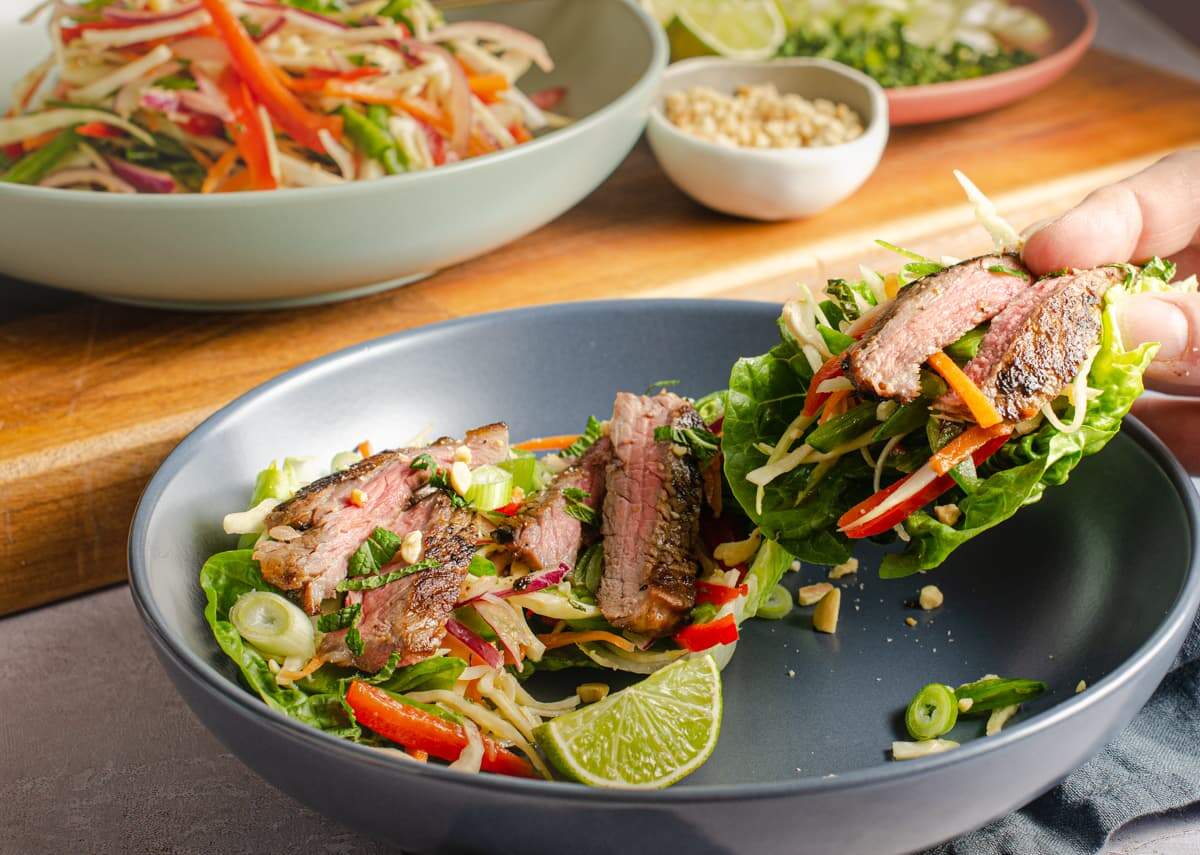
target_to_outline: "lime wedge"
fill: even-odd
[[[812,16],[811,0],[776,0],[786,26],[789,32],[799,29],[807,23]]]
[[[787,34],[787,28],[775,0],[675,0],[675,17],[667,27],[673,60],[713,54],[741,60],[763,60],[775,57]]]
[[[696,771],[709,758],[718,740],[722,711],[721,679],[717,666],[710,655],[684,658],[662,669],[641,682],[609,696],[599,702],[552,719],[534,732],[552,764],[564,775],[591,786],[612,788],[661,789]]]
[[[665,27],[671,20],[674,17],[677,0],[640,0],[641,7],[653,18],[661,25]]]

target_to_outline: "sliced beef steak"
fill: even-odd
[[[1003,419],[1015,421],[1031,417],[1078,373],[1090,349],[1099,342],[1101,322],[1100,300],[1109,287],[1122,281],[1125,273],[1115,268],[1095,268],[1042,279],[1018,295],[993,320],[975,358],[963,370],[991,400]],[[950,392],[939,399],[935,409],[952,418],[970,419],[957,393]]]
[[[607,487],[603,510],[603,526],[605,565],[597,600],[605,617],[616,626],[651,635],[665,635],[677,626],[694,603],[696,566],[692,556],[697,537],[702,493],[701,473],[691,454],[676,455],[671,442],[654,440],[654,428],[670,425],[694,429],[705,425],[690,403],[668,392],[647,398],[621,392],[616,399],[609,433],[614,453],[607,472]]]
[[[358,629],[363,641],[363,652],[356,657],[345,644],[346,629],[323,636],[319,653],[326,661],[341,665],[350,665],[372,673],[384,666],[393,652],[400,651],[399,665],[404,666],[425,659],[437,650],[444,635],[445,623],[459,597],[478,538],[475,516],[470,511],[453,509],[445,494],[437,494],[420,501],[427,526],[423,533],[423,559],[440,562],[437,567],[419,571],[361,595],[362,612]],[[384,574],[405,567],[402,560],[380,570]]]
[[[572,488],[584,491],[589,496],[581,502],[599,513],[604,501],[607,465],[612,456],[612,446],[608,437],[601,437],[580,458],[574,465],[559,474],[549,486],[533,499],[513,522],[514,537],[511,547],[516,557],[532,569],[554,568],[562,564],[572,568],[584,539],[584,528],[580,520],[568,513],[569,501],[564,491]]]
[[[285,525],[300,534],[288,540],[263,540],[255,547],[254,558],[260,562],[264,579],[283,590],[302,590],[303,605],[309,613],[316,614],[323,599],[332,595],[336,586],[345,577],[348,559],[376,527],[392,528],[399,515],[409,505],[414,493],[425,485],[431,473],[411,467],[418,455],[430,454],[440,466],[448,466],[459,443],[472,450],[472,466],[498,462],[508,456],[508,426],[497,423],[468,432],[463,442],[444,438],[425,448],[382,451],[347,469],[318,480],[301,489],[293,498],[277,507],[267,516],[266,530]],[[360,505],[350,500],[354,490],[360,490],[364,497]]]
[[[925,277],[906,286],[862,338],[847,351],[844,363],[847,375],[857,389],[882,397],[911,401],[920,394],[919,367],[935,352],[951,344],[967,332],[998,314],[1015,296],[1028,287],[1033,278],[1015,255],[993,254],[968,260]]]

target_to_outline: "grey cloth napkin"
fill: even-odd
[[[1102,753],[1067,777],[1060,785],[1020,810],[978,830],[929,851],[928,855],[1030,855],[1044,853],[1090,855],[1098,851],[1117,828],[1134,818],[1167,811],[1200,800],[1200,618],[1195,622],[1173,667],[1150,700],[1130,724]]]

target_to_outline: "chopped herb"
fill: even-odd
[[[603,553],[602,544],[597,543],[587,548],[579,557],[571,573],[572,586],[581,588],[590,595],[595,595],[599,587],[603,572]]]
[[[431,455],[427,453],[422,453],[415,458],[410,464],[410,468],[418,470],[436,470],[438,467],[437,463]]]
[[[682,381],[678,379],[670,379],[657,381],[648,385],[644,393],[647,396],[651,395],[652,391],[657,388],[661,391],[667,388],[679,385]]]
[[[998,264],[987,267],[987,271],[991,273],[1007,275],[1022,278],[1026,276],[1024,272],[1008,266]]]
[[[936,263],[934,260],[898,246],[883,240],[875,240],[876,244],[913,261],[932,264]]]
[[[400,546],[402,540],[400,536],[382,527],[375,529],[367,540],[356,551],[348,560],[348,576],[353,577],[365,576],[376,573],[393,559]]]
[[[479,577],[486,576],[497,576],[498,572],[495,564],[488,559],[480,555],[476,554],[472,558],[468,571],[471,575]]]
[[[696,458],[698,464],[703,467],[720,451],[720,439],[705,428],[682,428],[671,426],[662,426],[655,429],[654,440],[661,442],[670,442],[688,448]]]
[[[257,39],[262,33],[262,28],[252,19],[247,16],[243,15],[239,19],[244,28],[251,37]]]
[[[376,575],[345,579],[337,585],[336,590],[340,592],[373,590],[404,578],[415,573],[435,568],[440,566],[440,562],[432,559],[428,559],[382,575]]]
[[[944,265],[933,261],[925,262],[912,262],[904,265],[901,270],[902,274],[906,279],[911,280],[919,279],[939,272],[944,269]]]
[[[561,456],[578,458],[603,435],[604,424],[593,416],[589,416],[584,432],[567,448],[562,452]]]
[[[323,615],[318,620],[317,629],[326,633],[357,625],[361,615],[361,603],[342,608],[335,612]]]
[[[348,630],[344,639],[348,649],[356,656],[360,656],[364,653],[365,646],[357,625],[354,625]]]
[[[878,301],[875,293],[866,281],[850,282],[844,279],[839,278],[827,280],[826,293],[829,298],[838,308],[845,319],[852,321],[860,317],[862,313],[871,307],[877,305]]]
[[[466,499],[458,494],[450,484],[447,470],[443,469],[439,469],[431,474],[427,483],[446,494],[454,508],[467,508],[469,504]]]
[[[590,497],[590,493],[578,488],[567,488],[562,491],[567,502],[566,513],[585,524],[594,526],[597,522],[596,511],[585,503]]]
[[[198,84],[192,77],[181,74],[170,74],[155,80],[153,85],[160,88],[171,90],[197,90]]]

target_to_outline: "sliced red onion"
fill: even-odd
[[[535,106],[541,110],[552,110],[566,95],[566,86],[552,86],[530,94],[529,99]]]
[[[489,597],[504,598],[540,591],[558,584],[562,581],[570,569],[567,565],[561,564],[556,568],[539,571],[517,579],[513,582],[512,586],[486,592],[462,601],[457,605],[466,605]]]
[[[135,10],[122,8],[114,6],[106,6],[102,12],[102,16],[109,20],[136,23],[150,23],[171,20],[187,16],[200,10],[201,4],[197,2],[177,9],[165,12],[155,12],[148,10]]]
[[[447,95],[446,107],[453,127],[453,134],[450,141],[451,148],[458,157],[466,157],[472,119],[471,94],[466,74],[455,58],[446,50],[438,46],[409,39],[403,42],[406,49],[418,56],[422,55],[439,57],[445,65],[450,76],[450,89]]]
[[[178,101],[183,107],[192,112],[214,116],[224,122],[232,122],[234,117],[230,108],[222,99],[215,98],[210,95],[190,90],[178,90]]]
[[[181,104],[181,92],[174,90],[168,90],[155,87],[150,87],[143,90],[140,95],[139,104],[145,108],[169,114],[178,114]]]
[[[346,24],[337,20],[321,14],[290,6],[282,6],[278,3],[270,2],[266,0],[240,0],[241,5],[256,8],[277,11],[290,19],[306,19],[326,26],[331,30],[346,30],[351,28]]]
[[[448,633],[460,641],[493,668],[500,668],[503,664],[503,657],[497,649],[455,618],[449,618],[445,627]]]
[[[722,415],[712,422],[708,427],[709,431],[714,434],[719,434],[723,427],[724,416]]]
[[[232,122],[234,118],[232,111],[222,91],[211,79],[201,72],[193,70],[193,76],[196,81],[199,93],[214,103],[216,110],[211,114],[226,122]],[[200,112],[204,112],[196,107],[190,108]]]
[[[441,27],[431,33],[429,37],[430,41],[441,42],[459,39],[478,39],[485,40],[527,56],[544,71],[549,72],[554,68],[554,64],[544,43],[528,33],[501,23],[486,21],[469,21],[449,24]]]
[[[136,165],[115,157],[107,157],[107,161],[117,175],[135,187],[138,191],[152,193],[174,193],[178,188],[177,182],[170,174],[162,171]]]
[[[501,644],[517,664],[521,663],[523,655],[515,624],[516,619],[511,610],[500,598],[492,594],[485,594],[479,601],[472,604],[476,611],[495,633]]]
[[[81,184],[93,184],[101,186],[110,192],[121,193],[137,193],[136,189],[130,184],[118,177],[95,168],[76,168],[74,169],[64,169],[47,176],[39,182],[39,186],[53,188],[58,188]]]

